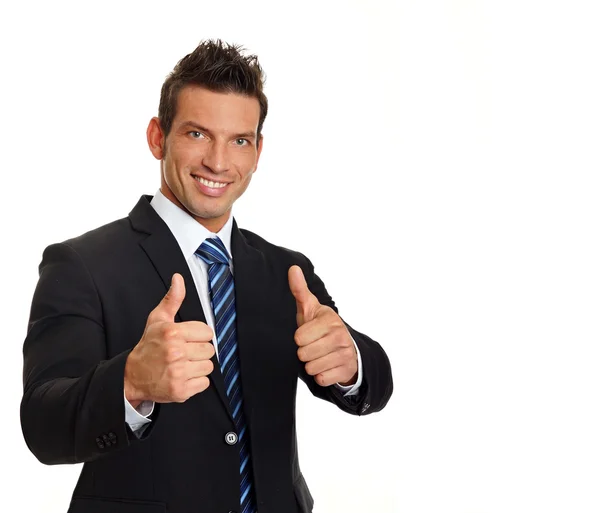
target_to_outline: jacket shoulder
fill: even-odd
[[[131,226],[128,218],[123,218],[111,222],[61,242],[76,249],[92,246],[100,246],[104,244],[109,244],[116,239],[124,238],[131,235]]]
[[[58,248],[69,248],[89,265],[93,263],[97,265],[114,265],[115,262],[122,261],[126,255],[137,249],[140,234],[133,231],[129,218],[122,218],[91,230],[75,237],[48,246],[44,251],[44,256]]]
[[[250,245],[262,253],[275,259],[284,261],[290,265],[298,265],[303,266],[307,264],[312,265],[307,257],[301,252],[277,245],[272,243],[255,233],[246,229],[239,229]]]

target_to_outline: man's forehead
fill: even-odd
[[[233,92],[215,92],[199,86],[186,86],[180,92],[177,102],[176,124],[189,123],[195,123],[203,125],[212,121],[222,123],[239,125],[235,129],[250,130],[256,130],[256,124],[260,115],[260,106],[257,98]]]

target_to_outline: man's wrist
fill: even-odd
[[[357,381],[358,377],[358,369],[350,381],[344,382],[339,382],[338,384],[341,386],[347,387],[355,385]]]
[[[124,394],[125,398],[134,409],[138,409],[137,408],[142,401],[143,402],[144,398],[140,397],[140,395],[135,388],[125,376],[124,381]]]
[[[131,400],[127,399],[127,400],[132,407],[137,410],[139,406],[142,402],[141,400]]]

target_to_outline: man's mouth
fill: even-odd
[[[228,183],[212,181],[197,176],[193,176],[194,179],[204,185],[211,188],[222,188],[229,184]]]

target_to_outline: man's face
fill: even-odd
[[[257,99],[233,93],[216,93],[197,86],[186,86],[179,93],[176,113],[170,133],[165,139],[156,118],[151,121],[148,130],[148,139],[152,153],[162,160],[161,192],[172,201],[187,211],[212,232],[218,232],[229,218],[232,205],[245,191],[256,168],[262,147],[262,139],[257,146],[257,128],[261,109]]]

